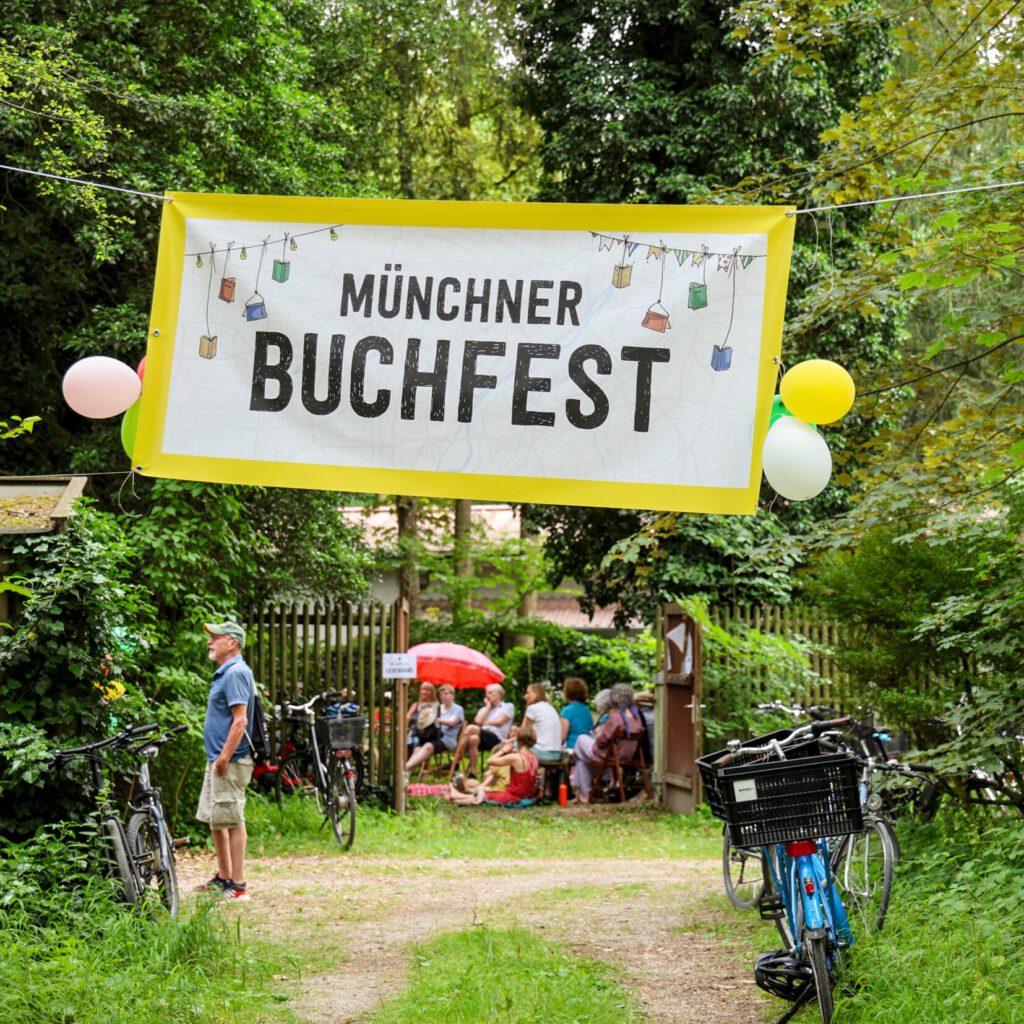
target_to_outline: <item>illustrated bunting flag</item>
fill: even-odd
[[[164,205],[139,424],[131,459],[136,472],[155,477],[251,485],[747,515],[757,510],[762,454],[776,380],[795,219],[782,207],[581,205],[355,200],[171,193]],[[706,279],[703,309],[689,303],[692,275],[678,268],[742,251],[746,273]],[[643,244],[656,261],[611,267],[614,243],[624,245],[619,261]]]

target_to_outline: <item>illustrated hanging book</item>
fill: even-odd
[[[650,306],[644,315],[641,325],[653,331],[662,333],[671,328],[668,310],[658,301]],[[660,312],[655,309],[655,306],[661,306]]]
[[[714,345],[711,364],[714,371],[723,371],[728,370],[731,366],[732,352],[732,348],[724,344],[722,345]]]
[[[227,303],[231,303],[234,301],[236,285],[236,278],[227,276],[227,270],[233,244],[233,241],[227,245],[227,254],[225,259],[224,272],[224,276],[222,277],[219,292],[219,299]]]
[[[202,359],[214,359],[217,353],[217,336],[212,334],[209,318],[209,309],[212,284],[216,271],[216,251],[215,242],[210,242],[210,266],[208,276],[208,283],[206,307],[206,334],[201,336],[199,346],[199,354]]]
[[[702,246],[702,252],[700,256],[700,264],[702,268],[702,281],[698,282],[694,281],[689,284],[688,308],[694,310],[702,309],[708,306],[708,301],[706,279],[706,274],[708,255],[708,246]]]
[[[290,271],[290,262],[286,259],[286,255],[285,251],[287,246],[288,233],[285,233],[282,245],[282,255],[281,259],[274,259],[272,273],[272,277],[275,282],[284,283],[289,279]]]
[[[243,316],[249,322],[267,318],[268,314],[265,301],[258,289],[262,265],[266,252],[268,240],[264,240],[257,272],[255,289],[252,296],[246,301]]]
[[[629,251],[629,237],[628,235],[623,238],[623,258],[622,262],[613,268],[612,283],[615,288],[623,288],[630,287],[633,265],[625,262],[626,253]]]
[[[665,257],[666,251],[662,242],[661,251],[661,272],[658,298],[647,310],[641,322],[641,326],[656,332],[662,333],[671,328],[669,313],[662,303],[662,298],[664,281]],[[660,312],[654,307],[660,307]]]

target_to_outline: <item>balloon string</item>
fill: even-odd
[[[117,493],[117,503],[119,508],[124,515],[130,518],[144,518],[143,514],[136,514],[128,512],[124,507],[121,500],[123,490],[126,484],[131,480],[131,492],[133,497],[138,501],[138,496],[135,490],[134,485],[135,470],[131,469],[126,475]]]

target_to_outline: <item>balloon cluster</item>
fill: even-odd
[[[855,396],[855,385],[849,373],[837,363],[827,360],[813,359],[796,365],[783,376],[778,395],[774,398],[769,429],[763,448],[763,471],[768,482],[783,497],[796,501],[812,499],[827,486],[832,470],[832,457],[826,441],[815,428],[817,424],[832,423],[844,416],[852,406]]]
[[[105,356],[89,356],[74,363],[65,373],[62,386],[64,399],[75,412],[87,418],[102,419],[124,414],[121,426],[121,441],[130,458],[137,430],[140,399],[146,361],[145,356],[136,370],[116,359]]]

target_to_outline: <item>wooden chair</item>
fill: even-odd
[[[466,724],[463,720],[460,725],[454,752],[450,752],[446,748],[436,749],[432,755],[420,765],[417,777],[417,782],[421,781],[425,771],[429,771],[436,776],[441,776],[445,775],[444,759],[451,756],[451,765],[447,772],[449,782],[454,772],[454,767],[461,748],[464,729]]]
[[[620,731],[615,737],[604,760],[594,763],[592,770],[593,780],[592,793],[597,794],[605,791],[603,779],[606,772],[611,776],[609,789],[618,789],[620,803],[626,803],[624,769],[633,769],[639,772],[644,792],[648,799],[653,799],[653,789],[650,780],[643,751],[642,737],[638,740],[635,752],[632,757],[623,760],[619,755],[619,744],[625,737],[624,731]]]

